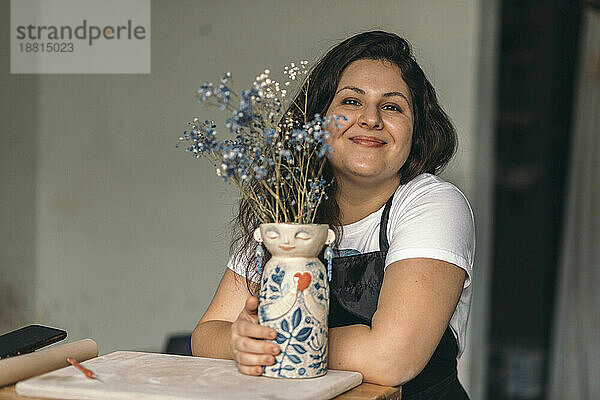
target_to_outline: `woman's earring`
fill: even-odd
[[[257,260],[257,265],[256,269],[258,274],[262,276],[262,258],[264,254],[264,250],[262,246],[262,242],[259,242],[255,252]]]
[[[327,261],[327,270],[328,280],[331,281],[332,277],[332,261],[334,254],[332,248],[328,245],[325,250],[324,255],[324,256]]]

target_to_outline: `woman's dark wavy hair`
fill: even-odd
[[[447,164],[455,153],[457,144],[457,135],[449,118],[439,105],[435,91],[422,70],[415,60],[409,42],[395,34],[382,31],[368,31],[348,38],[331,49],[312,69],[303,85],[306,90],[296,94],[295,104],[305,104],[305,91],[308,92],[307,107],[308,120],[314,119],[315,114],[325,115],[333,99],[343,72],[352,62],[363,59],[387,61],[396,65],[401,69],[403,79],[409,88],[413,110],[413,130],[412,145],[408,158],[399,171],[401,185],[405,184],[420,174],[425,173],[438,174]],[[256,275],[254,251],[256,244],[253,239],[253,232],[261,224],[253,215],[249,205],[245,200],[241,198],[237,214],[232,221],[233,240],[230,248],[231,252],[238,260],[247,259],[246,276]],[[325,179],[331,182],[328,193],[328,199],[321,204],[317,212],[317,223],[327,223],[335,231],[338,245],[342,235],[340,212],[335,195],[336,187],[331,167],[328,162],[325,171]],[[292,107],[288,111],[302,121],[300,110]],[[252,293],[250,282],[246,280],[248,290]]]

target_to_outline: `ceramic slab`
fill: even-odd
[[[118,351],[89,360],[82,364],[97,374],[102,382],[86,378],[83,373],[71,366],[20,382],[15,386],[19,395],[53,398],[90,400],[103,399],[137,399],[160,400],[209,399],[312,399],[330,399],[362,383],[362,375],[357,372],[330,370],[325,376],[307,379],[289,379],[247,376],[239,373],[233,361],[206,358],[135,352]]]

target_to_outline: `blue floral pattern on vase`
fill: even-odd
[[[300,268],[283,263],[272,265],[267,264],[263,276],[259,300],[258,318],[261,325],[272,327],[278,332],[274,342],[280,346],[281,352],[275,357],[276,361],[273,365],[263,367],[263,375],[274,377],[297,378],[309,378],[324,375],[327,371],[327,319],[329,304],[329,288],[323,264],[317,259],[310,259]]]

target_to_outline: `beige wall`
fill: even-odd
[[[9,1],[1,0],[0,5],[0,110],[0,334],[29,322],[35,309],[35,300],[34,295],[37,266],[35,255],[36,237],[36,198],[37,190],[36,179],[39,166],[38,159],[38,136],[35,127],[38,112],[39,76],[11,76],[9,60],[9,30],[10,24]]]
[[[209,303],[227,260],[228,223],[235,193],[218,179],[206,161],[193,159],[174,147],[178,133],[193,115],[209,116],[193,100],[195,89],[205,80],[217,80],[222,72],[231,70],[238,88],[243,88],[266,66],[275,71],[288,62],[302,59],[315,60],[327,49],[350,34],[378,28],[399,33],[413,43],[417,56],[459,132],[461,148],[445,176],[471,197],[474,191],[480,36],[480,1],[322,1],[152,1],[152,74],[144,75],[9,75],[7,62],[8,30],[2,37],[2,188],[1,296],[0,331],[31,321],[67,328],[71,338],[92,337],[99,343],[101,354],[118,349],[160,350],[167,333],[192,330]],[[8,0],[1,0],[1,14],[7,28]],[[463,371],[463,379],[469,385],[469,375]],[[18,293],[12,301],[7,293]]]

